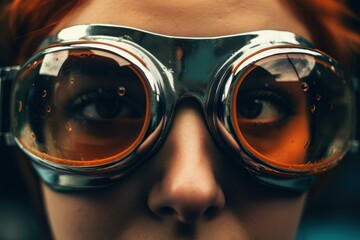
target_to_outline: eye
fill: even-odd
[[[108,119],[112,119],[121,116],[126,117],[124,116],[130,117],[128,116],[136,115],[135,111],[127,104],[123,101],[115,99],[107,98],[100,98],[98,99],[93,101],[84,106],[82,110],[82,115],[86,118],[96,120]]]
[[[249,99],[246,103],[242,104],[239,108],[239,112],[242,117],[249,119],[255,119],[259,122],[263,122],[264,123],[277,121],[281,118],[283,114],[279,109],[277,109],[279,108],[269,101],[264,100],[260,99]]]
[[[138,118],[142,116],[141,110],[137,108],[136,101],[128,98],[130,97],[123,97],[119,96],[116,92],[110,91],[99,91],[90,92],[82,94],[72,101],[67,108],[67,112],[70,117],[83,121],[99,121],[114,120],[120,118]]]
[[[286,119],[293,114],[294,108],[295,108],[290,99],[286,96],[282,94],[276,92],[261,90],[254,90],[247,93],[240,93],[237,100],[237,112],[238,120],[246,120],[246,122],[260,124],[266,124],[277,123],[281,121]]]

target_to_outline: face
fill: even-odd
[[[265,186],[254,180],[244,168],[232,161],[229,156],[218,148],[209,134],[201,108],[195,100],[187,99],[180,102],[177,106],[172,127],[160,149],[129,175],[110,187],[93,191],[65,193],[56,192],[43,185],[43,193],[50,223],[56,239],[285,239],[293,239],[304,204],[306,194],[293,194]],[[158,33],[181,36],[216,36],[268,29],[287,30],[309,39],[309,33],[281,0],[266,0],[220,1],[178,1],[136,1],[94,0],[87,2],[60,22],[54,32],[68,26],[87,23],[106,23],[133,27]],[[263,146],[261,151],[276,155],[276,151],[256,137],[244,136],[251,144]],[[294,149],[292,154],[299,159],[303,158],[299,150]],[[293,119],[306,129],[306,121],[301,119]],[[298,140],[309,138],[305,134]],[[281,142],[280,138],[275,140]]]

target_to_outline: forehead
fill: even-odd
[[[187,1],[173,0],[168,1],[154,0],[135,1],[127,0],[122,1],[112,0],[91,0],[85,2],[77,9],[66,16],[58,25],[54,30],[53,33],[57,32],[61,29],[69,26],[81,24],[96,23],[112,24],[132,27],[162,34],[178,36],[219,36],[259,30],[269,29],[291,31],[309,40],[311,35],[303,25],[292,13],[284,0],[228,0],[220,1],[216,0],[198,1],[185,0]]]

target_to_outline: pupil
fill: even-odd
[[[263,107],[263,104],[257,99],[253,99],[248,101],[240,105],[239,111],[242,116],[249,119],[253,119],[259,116],[262,111]]]
[[[121,106],[119,102],[104,99],[96,103],[96,109],[100,117],[104,118],[105,119],[109,119],[114,118],[118,115],[121,110]]]

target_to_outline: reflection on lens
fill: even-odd
[[[26,150],[44,160],[69,166],[94,166],[121,159],[132,151],[139,143],[144,135],[149,119],[149,97],[147,85],[143,76],[136,66],[127,60],[115,55],[97,50],[66,50],[50,53],[35,60],[38,64],[29,64],[27,68],[22,71],[16,83],[15,102],[19,103],[14,117],[18,122],[15,132],[16,137]]]
[[[65,128],[67,132],[71,132],[72,130],[72,124],[70,122],[66,122],[65,127]]]
[[[237,136],[241,144],[248,152],[266,163],[280,168],[293,169],[310,168],[315,165],[319,165],[338,160],[344,152],[350,139],[353,116],[352,94],[345,82],[328,64],[321,60],[311,56],[300,54],[284,54],[269,57],[258,62],[247,69],[237,81],[235,85],[232,103],[232,119]]]

